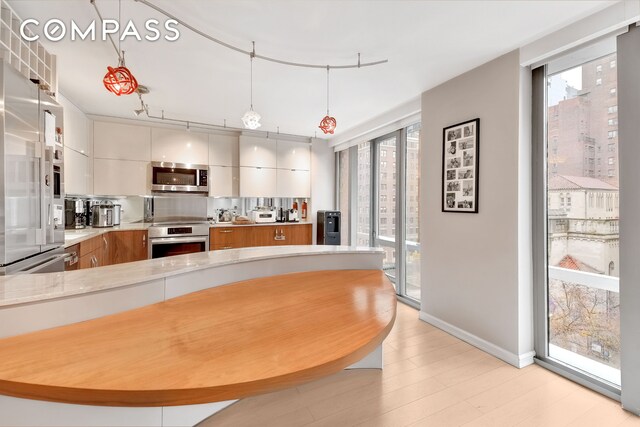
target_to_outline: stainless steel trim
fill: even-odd
[[[181,243],[200,243],[208,241],[208,237],[195,236],[197,237],[178,237],[156,238],[151,241],[151,246],[164,244]]]
[[[201,170],[208,170],[208,165],[194,164],[175,163],[171,162],[159,162],[151,162],[151,167],[169,168],[178,169]]]
[[[61,263],[64,264],[64,259],[66,258],[66,254],[58,254],[50,257],[42,262],[24,269],[16,271],[14,274],[18,275],[27,274],[31,274],[36,273],[40,271],[57,263]]]
[[[151,189],[154,192],[179,192],[202,193],[208,193],[209,189],[208,186],[177,185],[152,184]]]

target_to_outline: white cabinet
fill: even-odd
[[[240,167],[240,197],[275,197],[277,192],[276,177],[276,169],[268,168]]]
[[[94,191],[95,195],[126,196],[143,195],[150,194],[149,182],[150,182],[150,162],[117,160],[107,159],[95,159],[94,161]]]
[[[277,140],[277,168],[280,169],[310,170],[311,159],[310,144],[298,142]]]
[[[277,142],[273,139],[244,136],[240,136],[239,139],[240,148],[239,157],[240,166],[271,168],[277,168]]]
[[[208,165],[209,155],[209,139],[206,133],[193,132],[178,130],[174,130],[159,128],[153,128],[151,132],[151,161],[163,161],[177,163],[204,165]]]
[[[121,124],[95,121],[94,124],[94,157],[104,159],[134,160],[147,162],[151,160],[151,128],[146,126]]]
[[[298,170],[277,169],[277,190],[276,197],[301,198],[310,198],[310,171]]]
[[[209,166],[209,196],[216,197],[239,197],[239,176],[240,172],[238,167],[224,166]]]
[[[218,166],[230,166],[239,167],[239,137],[230,135],[221,135],[211,134],[209,137],[209,159],[208,164]]]
[[[63,109],[63,139],[65,147],[71,148],[81,154],[91,156],[91,147],[90,140],[92,139],[90,133],[90,121],[82,111],[60,94],[58,99]]]
[[[64,147],[64,190],[66,194],[81,195],[89,194],[92,192],[91,188],[90,165],[90,160],[87,156],[67,147]]]

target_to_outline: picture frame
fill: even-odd
[[[479,167],[480,119],[477,118],[443,128],[442,181],[442,212],[467,213],[478,213]]]

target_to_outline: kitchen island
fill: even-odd
[[[218,286],[245,280],[269,278],[282,274],[321,271],[320,279],[330,277],[323,272],[330,270],[347,278],[351,270],[373,270],[370,274],[380,274],[384,254],[380,249],[330,246],[284,246],[269,248],[250,248],[186,255],[70,272],[0,278],[0,336],[13,340],[27,339],[29,332],[43,334],[61,329],[42,330],[62,326],[70,328],[91,324],[85,320],[105,321],[109,315],[124,316],[137,309],[148,310],[162,302],[172,303],[181,297],[190,298],[200,291],[214,291]],[[168,402],[161,400],[149,406],[133,408],[119,406],[121,402],[113,402],[111,407],[105,402],[88,405],[50,402],[0,395],[0,425],[153,425],[158,426],[193,425],[235,401],[231,399],[220,402],[188,404],[187,399],[179,406],[158,406]],[[361,359],[350,367],[382,368],[381,341],[388,332],[383,322],[369,325],[368,331],[378,330],[360,349],[351,348],[350,357],[341,358],[339,363],[317,363],[334,371]],[[329,315],[336,299],[330,296],[314,297],[313,288],[349,289],[348,280],[341,286],[334,280],[325,285],[317,283],[309,289],[302,283],[289,289],[299,291],[284,312],[297,308],[307,312],[315,303]],[[350,300],[355,318],[367,318],[379,312],[381,297],[383,302],[394,292],[387,281],[382,294],[367,295],[366,289],[356,286]],[[283,299],[274,288],[274,292],[256,293],[251,300],[252,292],[248,292],[236,302],[241,308],[245,297],[254,304],[244,308],[245,317],[257,316],[262,309]],[[137,347],[145,363],[153,364],[161,354],[147,354],[141,347],[131,346],[133,352]],[[227,305],[209,311],[214,314],[236,312]],[[40,371],[34,364],[23,364],[25,373]],[[94,340],[99,344],[101,332],[85,335],[88,341]],[[185,352],[182,357],[195,357],[199,364],[208,360]],[[233,322],[233,329],[239,334],[244,330],[242,324]],[[320,330],[310,330],[302,335],[311,338]],[[171,342],[179,350],[184,342],[180,339]],[[310,375],[305,381],[316,377],[314,373],[295,365]],[[125,331],[134,327],[135,322],[125,322]],[[340,330],[348,331],[351,326],[343,323]],[[116,343],[104,352],[118,349]],[[188,370],[180,375],[193,378]],[[232,395],[219,394],[221,400]],[[369,345],[378,345],[372,352]],[[76,372],[70,364],[69,373]],[[284,342],[282,338],[271,342]],[[18,350],[23,346],[10,346]],[[277,356],[274,361],[283,361]]]

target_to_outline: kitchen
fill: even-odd
[[[637,237],[626,228],[618,257],[618,209],[633,217],[632,203],[609,209],[602,221],[612,259],[592,264],[571,253],[552,266],[544,248],[557,249],[561,227],[579,208],[577,188],[550,188],[547,174],[580,175],[583,155],[567,129],[550,120],[568,120],[562,108],[594,109],[590,133],[579,137],[609,168],[583,177],[565,181],[617,194],[619,182],[632,182],[634,148],[621,142],[618,168],[618,141],[637,133],[625,115],[640,95],[629,76],[640,71],[634,48],[640,45],[640,4],[637,0],[552,2],[326,1],[0,0],[0,263],[0,426],[375,425],[550,424],[591,419],[593,406],[609,420],[635,423],[640,405],[640,375],[618,342],[640,342],[628,307],[640,305],[640,293],[619,284],[632,282],[629,242]],[[614,337],[569,331],[563,348],[555,331],[561,307],[552,286],[587,287],[597,301],[593,322]],[[638,201],[624,183],[621,200]]]

